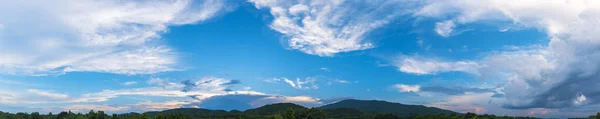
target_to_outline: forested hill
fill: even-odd
[[[406,117],[416,115],[446,114],[455,114],[456,112],[451,111],[437,108],[433,107],[427,107],[420,105],[408,105],[383,101],[371,100],[361,100],[349,99],[334,103],[318,107],[318,109],[322,109],[326,114],[339,116],[348,115],[354,115],[354,116],[366,114],[391,114],[396,115],[402,117]],[[271,104],[252,109],[247,110],[242,112],[234,111],[229,112],[222,110],[213,110],[193,108],[184,108],[165,110],[161,112],[146,112],[149,116],[154,117],[157,113],[172,114],[205,115],[221,115],[234,114],[257,115],[271,115],[281,113],[283,113],[289,109],[296,110],[296,111],[309,109],[307,108],[296,104],[290,103],[279,103],[275,104]]]
[[[506,119],[517,118],[528,118],[526,117],[514,117],[487,115],[477,115],[473,113],[462,114],[442,109],[417,105],[407,105],[382,101],[348,100],[342,101],[316,108],[308,108],[292,103],[285,103],[271,104],[256,108],[243,111],[233,110],[229,111],[221,110],[214,110],[195,108],[182,108],[159,111],[154,111],[142,113],[136,113],[114,114],[110,115],[106,114],[102,111],[91,111],[85,114],[80,113],[64,112],[57,114],[41,114],[36,112],[32,113],[16,113],[16,114],[0,112],[0,119],[397,119],[404,118],[427,119],[434,119],[457,118],[463,119],[480,118],[502,118]]]
[[[322,109],[326,109],[347,108],[356,109],[362,112],[367,113],[389,113],[404,117],[415,115],[419,115],[440,114],[450,114],[457,113],[452,111],[448,110],[441,109],[433,107],[428,107],[420,105],[408,105],[397,103],[383,101],[373,100],[361,100],[349,99],[345,100],[335,103],[326,105],[318,108]]]

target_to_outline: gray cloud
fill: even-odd
[[[191,80],[185,80],[181,82],[184,86],[182,90],[182,92],[187,92],[193,90],[193,89],[203,85],[214,85],[212,84],[219,86],[229,86],[239,84],[241,84],[241,81],[239,80],[229,80],[225,82],[214,82],[218,80],[220,81],[222,79],[216,78],[210,78],[210,77],[206,79],[205,80],[196,82],[192,82]],[[226,91],[232,91],[232,89],[229,89],[230,87],[227,88],[223,90]]]
[[[239,80],[231,80],[228,82],[220,84],[221,85],[228,85],[241,84],[241,81]]]

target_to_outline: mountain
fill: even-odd
[[[223,110],[213,110],[197,108],[179,108],[175,109],[172,109],[160,111],[153,111],[143,113],[146,114],[150,117],[154,117],[156,115],[160,113],[165,114],[176,114],[195,115],[221,115],[228,114],[228,112]]]
[[[347,108],[356,109],[364,113],[389,113],[404,117],[413,115],[436,114],[441,114],[439,113],[448,114],[457,113],[452,111],[437,108],[433,107],[427,107],[420,105],[408,105],[383,101],[373,100],[361,100],[349,99],[345,100],[335,103],[334,103],[319,107],[321,109],[328,110],[326,109]]]
[[[246,114],[264,115],[275,114],[289,110],[287,109],[299,110],[306,109],[305,107],[292,103],[278,103],[276,104],[271,104],[256,108],[244,111],[245,115]]]
[[[323,109],[323,112],[325,112],[329,118],[339,118],[356,117],[360,117],[364,113],[356,109],[348,108],[334,108],[332,109]]]

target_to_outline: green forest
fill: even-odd
[[[343,112],[339,111],[335,113],[315,108],[311,108],[309,109],[295,110],[291,109],[275,114],[264,115],[256,114],[249,114],[237,112],[230,112],[222,114],[194,114],[172,113],[159,113],[155,114],[149,113],[141,113],[114,114],[110,115],[106,114],[102,111],[91,111],[85,114],[80,113],[64,112],[57,114],[40,114],[36,112],[30,114],[26,113],[17,113],[15,114],[0,112],[0,119],[536,119],[533,117],[511,117],[507,116],[483,115],[478,115],[473,113],[459,114],[443,114],[421,115],[417,115],[405,117],[401,117],[393,114],[371,114],[361,113]],[[590,117],[594,119],[596,117]]]
[[[307,108],[293,103],[285,103],[271,104],[256,108],[243,111],[235,110],[228,111],[222,110],[213,110],[197,108],[182,108],[159,111],[153,111],[141,113],[108,114],[103,111],[97,111],[91,110],[86,113],[74,113],[70,111],[61,112],[57,114],[50,113],[46,114],[41,114],[37,112],[29,113],[14,113],[0,112],[0,119],[536,119],[536,117],[521,117],[499,116],[486,114],[480,115],[473,113],[458,113],[433,107],[427,107],[419,105],[407,105],[382,101],[348,100],[338,102],[320,107]],[[600,112],[596,115],[590,116],[584,118],[595,119],[600,119]]]

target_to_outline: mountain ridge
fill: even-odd
[[[368,100],[346,99],[348,100],[343,100],[335,103],[329,104],[319,107],[321,109],[349,108],[358,110],[364,113],[389,113],[404,117],[409,116],[415,115],[432,114],[452,114],[457,112],[442,109],[434,107],[428,107],[421,105],[409,105],[400,103],[392,102],[377,100]]]
[[[337,102],[328,104],[318,107],[312,107],[315,108],[320,109],[327,113],[331,115],[338,115],[342,113],[346,113],[351,112],[354,114],[360,112],[360,114],[364,113],[379,114],[393,114],[399,116],[405,117],[414,115],[433,114],[452,114],[457,112],[451,111],[433,107],[428,107],[421,105],[408,105],[400,103],[384,101],[380,100],[367,100],[349,99],[339,101]],[[160,111],[152,111],[143,113],[152,117],[160,113],[169,114],[180,114],[203,115],[227,115],[242,114],[265,115],[269,115],[274,114],[283,113],[289,109],[296,110],[308,109],[308,108],[297,104],[291,103],[275,103],[273,104],[269,104],[259,107],[243,111],[233,110],[229,111],[221,110],[215,110],[199,108],[181,108],[171,109]]]

